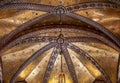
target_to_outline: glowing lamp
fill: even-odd
[[[62,71],[59,75],[59,83],[66,83],[65,80],[65,75]]]

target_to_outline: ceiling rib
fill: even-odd
[[[120,5],[120,0],[108,0],[110,1],[116,4],[116,5]]]
[[[28,3],[8,3],[10,4],[6,4],[0,7],[0,10],[5,10],[14,9],[27,10],[33,10],[46,12],[50,12],[54,10],[54,6],[42,5],[42,4]]]
[[[3,83],[3,66],[1,56],[0,59],[0,83]]]
[[[87,3],[83,3],[77,4],[70,6],[68,6],[66,7],[67,11],[73,12],[81,10],[90,9],[97,9],[108,8],[119,9],[120,7],[120,6],[112,3],[106,2],[89,2]]]
[[[59,46],[57,45],[54,49],[54,51],[53,51],[49,61],[46,69],[45,72],[43,79],[43,83],[48,83],[49,78],[52,70],[54,66],[54,64],[58,56],[59,50]]]
[[[65,27],[68,27],[64,25],[63,27],[62,25],[63,29],[62,27],[62,32],[67,32],[65,31],[70,32],[74,32],[75,33],[86,34],[87,32],[87,35],[90,35],[88,36],[92,38],[90,38],[85,38],[90,41],[91,40],[93,39],[90,39],[93,38],[94,39],[96,40],[94,41],[99,41],[99,40],[103,42],[105,44],[113,48],[118,51],[120,51],[120,49],[113,43],[102,36],[99,35],[88,31],[77,29],[69,29]],[[24,35],[11,42],[3,48],[0,50],[0,54],[1,54],[8,49],[16,45],[18,43],[16,42],[21,42],[21,43],[25,40],[23,39],[31,38],[32,35],[33,37],[39,34],[43,33],[58,32],[60,31],[60,28],[56,28],[50,29],[46,28],[48,29],[43,29],[38,31],[32,32]],[[44,42],[48,40],[48,41],[52,41],[52,38],[54,42],[55,37],[51,37],[47,36],[49,37],[45,36],[47,37],[43,36],[43,40],[42,38],[40,42]],[[73,41],[79,41],[80,42],[85,40],[80,38],[82,37],[76,37],[75,37],[71,39],[71,37],[70,37],[65,40],[69,41],[67,40]],[[32,40],[34,41],[29,41],[31,42],[35,41],[33,42],[38,42],[36,41]],[[48,27],[52,27],[54,26],[50,26]],[[77,38],[77,40],[75,39]]]
[[[48,36],[43,36],[39,37],[33,37],[23,38],[25,37],[19,38],[13,41],[0,50],[0,54],[1,54],[6,51],[6,50],[11,48],[15,46],[27,43],[34,43],[47,42],[51,42],[55,41],[56,37]]]
[[[74,83],[78,83],[78,81],[75,69],[72,61],[66,46],[65,43],[61,46],[61,50],[67,64],[69,71],[70,74],[72,78],[73,82]]]
[[[119,55],[118,62],[117,75],[117,83],[120,83],[120,53]]]
[[[84,34],[88,35],[92,37],[100,36],[103,37],[100,35],[104,35],[99,32],[94,30],[95,31],[91,30],[87,30],[83,27],[73,25],[69,24],[70,25],[65,24],[63,25],[51,25],[39,26],[37,27],[37,31],[35,30],[36,31],[32,30],[32,31],[28,33],[28,32],[24,34],[22,34],[28,36],[29,34],[29,36],[33,35],[37,35],[42,33],[43,35],[43,33],[52,32],[59,32],[61,30],[63,32],[72,32]],[[56,27],[63,27],[61,29]],[[68,29],[68,27],[69,27],[69,28]],[[87,28],[87,27],[86,26],[86,28]],[[38,30],[38,28],[39,28],[39,29]],[[81,28],[82,28],[82,29],[81,30]],[[19,34],[19,33],[18,32],[18,34]],[[99,35],[98,36],[98,34],[99,34]],[[16,36],[16,35],[15,34],[15,36]]]
[[[1,0],[0,2],[0,6],[4,6],[2,5],[8,4],[12,2],[18,1],[20,0]]]
[[[97,69],[101,72],[104,78],[107,83],[112,83],[109,77],[104,70],[94,59],[95,58],[93,58],[88,54],[78,47],[70,43],[66,44],[68,45],[68,49],[69,48],[77,53],[82,56],[89,60],[91,63],[95,65]]]
[[[92,37],[66,37],[65,39],[69,42],[102,42],[96,38]]]
[[[37,31],[26,34],[20,37],[13,41],[8,44],[7,43],[5,47],[2,47],[1,51],[0,49],[0,54],[1,54],[7,50],[8,49],[12,47],[20,44],[20,43],[24,44],[22,43],[31,42],[50,42],[55,41],[55,39],[56,37],[49,36],[47,37],[48,36],[43,36],[43,38],[41,37],[42,38],[38,37],[40,38],[36,37],[33,36],[35,36],[42,33],[58,32],[60,31],[60,29],[60,28],[50,28],[52,29],[47,28],[45,29],[44,29]],[[102,36],[99,35],[92,32],[87,31],[78,29],[74,29],[74,27],[68,27],[72,29],[65,28],[68,26],[63,25],[65,26],[61,26],[64,28],[61,28],[62,30],[62,32],[67,32],[65,31],[69,32],[73,32],[82,34],[86,34],[86,33],[91,37],[86,38],[80,37],[67,37],[69,38],[65,37],[68,38],[65,40],[69,41],[73,41],[71,42],[78,41],[79,42],[87,40],[85,41],[91,41],[92,40],[93,41],[94,39],[94,42],[99,41],[103,42],[102,43],[107,45],[113,48],[117,51],[120,51],[120,48],[118,47],[113,43],[107,39]],[[90,40],[88,39],[93,38]],[[52,27],[54,26],[49,26]]]
[[[46,12],[50,12],[53,13],[54,12],[54,8],[57,6],[44,5],[42,4],[28,3],[8,3],[10,4],[6,4],[0,7],[0,10],[17,9],[28,10],[34,10]],[[97,9],[106,8],[110,8],[119,9],[120,7],[120,6],[112,3],[106,2],[88,2],[86,3],[82,3],[69,6],[64,7],[68,10],[66,11],[72,12],[85,9],[93,9],[93,8]],[[117,3],[119,2],[111,0],[110,1]]]
[[[90,19],[80,15],[73,13],[69,13],[71,12],[67,13],[66,14],[66,15],[74,18],[79,19],[79,20],[91,25],[92,26],[93,26],[97,29],[98,29],[104,33],[108,36],[120,47],[120,41],[109,31],[104,27],[96,22],[91,20]]]
[[[103,39],[100,38],[100,36],[96,35],[96,37],[69,37],[65,39],[69,42],[89,42],[102,43],[113,48],[117,51],[120,51],[120,49],[111,42],[103,37]]]
[[[16,28],[16,29],[11,32],[2,40],[1,39],[0,45],[0,49],[5,45],[11,40],[12,40],[13,37],[20,32],[28,28],[30,27],[28,26],[30,26],[37,23],[39,21],[44,18],[46,18],[50,15],[52,14],[47,13],[49,14],[45,14],[40,16],[28,21],[29,22],[24,23]]]
[[[14,83],[16,80],[18,76],[30,63],[32,61],[39,56],[44,52],[57,45],[55,44],[57,43],[52,43],[48,44],[36,52],[22,64],[13,76],[11,80],[10,79],[10,83]]]
[[[66,7],[61,7],[61,6],[56,7],[54,11],[50,11],[50,12],[57,12],[55,14],[58,14],[61,15],[61,12],[62,12],[62,14],[64,14],[74,18],[76,18],[97,28],[98,29],[108,35],[112,40],[115,41],[117,45],[118,44],[119,47],[120,47],[120,41],[118,41],[118,39],[111,33],[101,25],[85,17],[82,16],[74,13],[72,13],[70,11],[66,10]],[[83,8],[87,6],[83,6]],[[103,4],[100,5],[101,7]],[[8,7],[5,7],[8,8]],[[29,23],[29,22],[26,22]],[[16,5],[15,6],[16,7]],[[96,8],[94,7],[94,8]],[[98,6],[99,6],[99,5]],[[13,6],[14,7],[14,6]],[[19,6],[18,6],[19,7]],[[108,6],[107,6],[108,7]],[[54,9],[54,8],[53,8]],[[53,13],[54,14],[54,13]],[[24,24],[23,24],[24,25]],[[6,38],[7,38],[7,37]]]
[[[120,47],[120,41],[110,32],[101,25],[87,18],[77,14],[73,13],[69,12],[71,11],[66,10],[66,7],[59,6],[58,5],[55,9],[54,12],[52,10],[51,12],[53,12],[54,15],[55,14],[61,15],[61,11],[63,15],[64,14],[71,17],[76,18],[82,21],[95,27],[107,35]],[[23,28],[27,27],[35,23],[39,20],[41,20],[38,18],[42,18],[42,16],[39,17],[37,17],[37,19],[34,19],[25,23],[17,28],[17,29],[11,32],[6,38],[1,41],[0,47],[2,47],[7,43],[8,43],[9,39],[10,39],[14,36],[12,35],[17,35],[15,34],[23,30]],[[44,17],[46,16],[43,16],[43,18]],[[7,39],[8,41],[6,41]],[[55,13],[54,13],[55,12],[57,12]]]

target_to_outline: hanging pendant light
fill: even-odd
[[[60,51],[61,59],[61,73],[59,75],[59,83],[66,83],[65,75],[62,68],[62,53]]]
[[[62,71],[59,75],[59,83],[65,83],[65,75]]]
[[[63,71],[63,68],[62,68],[62,52],[60,48],[60,55],[61,55],[61,73],[59,74],[59,80],[58,83],[66,83],[65,75]],[[60,12],[60,20],[59,20],[60,25],[62,24],[62,18],[61,18],[61,14],[63,13],[61,11],[59,11]],[[59,36],[60,38],[63,37],[63,34],[62,34],[62,28],[60,27],[60,35]],[[61,39],[60,39],[60,44],[63,43],[63,41],[61,41]],[[62,0],[57,0],[61,2]],[[63,5],[60,3],[60,5]],[[61,45],[60,45],[61,46]]]

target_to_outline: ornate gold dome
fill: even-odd
[[[1,83],[63,83],[65,80],[65,83],[119,83],[120,81],[119,55],[120,51],[120,0],[2,0],[0,3],[0,54],[1,58],[0,73],[0,77]]]

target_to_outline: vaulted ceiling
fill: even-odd
[[[50,83],[59,83],[59,76],[62,72],[65,76],[66,83],[95,83],[99,82],[108,83],[119,83],[120,76],[119,71],[119,64],[120,42],[120,0],[2,0],[0,3],[0,47],[1,67],[1,71],[0,76],[1,82],[8,83]]]

